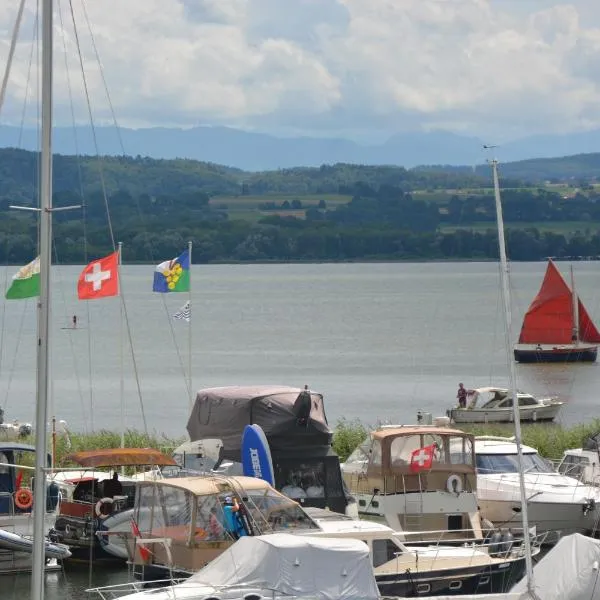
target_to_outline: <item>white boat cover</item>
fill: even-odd
[[[571,534],[560,539],[556,546],[534,567],[534,590],[538,597],[544,600],[600,600],[600,540],[594,539],[578,534]],[[522,593],[527,590],[527,582],[525,577],[515,585],[511,592]]]
[[[226,551],[189,579],[185,585],[195,584],[216,587],[240,586],[270,590],[276,595],[309,596],[316,599],[329,600],[368,600],[380,598],[371,564],[368,546],[360,540],[324,538],[277,533],[264,536],[243,537]]]

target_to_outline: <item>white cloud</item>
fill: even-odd
[[[249,0],[86,0],[85,4],[119,123],[126,126],[192,125],[206,123],[277,130],[339,134],[364,131],[394,132],[406,128],[448,128],[476,134],[514,137],[531,133],[600,127],[600,19],[593,0]],[[66,1],[60,1],[66,31],[56,38],[56,102],[58,118],[64,121],[70,114],[68,89],[62,53],[63,39],[66,46],[78,121],[85,118],[75,42]],[[25,93],[33,18],[28,12],[15,61],[3,122],[19,122]],[[110,115],[81,7],[83,0],[74,0],[94,112],[98,120],[106,123]],[[17,2],[0,0],[0,56],[6,56]]]

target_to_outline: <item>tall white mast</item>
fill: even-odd
[[[509,367],[511,391],[513,400],[513,417],[515,429],[515,440],[517,447],[519,470],[519,477],[520,495],[522,508],[521,512],[525,553],[527,584],[528,593],[535,598],[531,545],[529,534],[528,505],[525,486],[521,434],[520,411],[518,401],[518,392],[516,382],[516,372],[515,365],[511,351],[511,342],[512,320],[509,281],[509,270],[506,252],[503,217],[497,167],[497,162],[495,159],[491,161],[493,176],[501,270],[502,292],[505,316],[505,345]]]
[[[188,331],[188,382],[189,404],[189,411],[190,415],[193,407],[194,399],[194,392],[192,386],[192,328],[193,324],[191,311],[192,287],[192,240],[188,241],[189,273],[188,307],[190,312],[190,317]]]
[[[576,293],[574,277],[573,268],[571,264],[570,269],[571,282],[572,300],[572,315],[573,319],[572,340],[573,344],[578,344],[580,332],[579,331],[579,306],[578,297]]]
[[[42,22],[42,96],[41,119],[40,199],[40,292],[38,308],[38,328],[35,439],[36,448],[33,529],[34,546],[32,559],[31,600],[44,600],[45,552],[45,533],[44,529],[46,500],[47,430],[46,431],[49,375],[48,351],[49,347],[51,245],[52,233],[52,79],[53,57],[53,0],[42,0],[41,6]]]

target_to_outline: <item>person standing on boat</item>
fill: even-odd
[[[224,526],[228,533],[235,539],[240,539],[238,538],[246,534],[244,528],[241,526],[239,517],[240,507],[235,497],[227,496],[225,499],[225,504],[223,508],[224,516]]]
[[[73,315],[72,320],[72,328],[75,329],[77,328],[77,316],[75,315]]]
[[[459,407],[460,408],[466,408],[467,400],[467,391],[464,387],[463,383],[459,383],[459,387],[458,389],[457,396]]]

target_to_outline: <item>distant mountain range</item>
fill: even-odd
[[[119,129],[120,137],[114,127],[96,127],[98,153],[106,155],[140,155],[158,159],[186,158],[226,165],[249,171],[273,170],[282,168],[319,166],[323,164],[348,163],[371,165],[397,165],[409,168],[421,165],[447,165],[452,166],[482,164],[485,159],[482,140],[443,131],[402,133],[394,135],[382,144],[364,145],[345,139],[298,137],[286,138],[223,127],[206,126],[189,129],[161,128],[133,129]],[[502,162],[553,157],[600,151],[600,130],[579,133],[531,136],[502,145],[495,151]],[[75,154],[96,155],[90,127],[64,128],[54,129],[54,149],[56,153],[70,155]],[[38,146],[38,133],[34,130],[21,130],[16,127],[0,126],[0,147],[17,147],[34,151]]]

